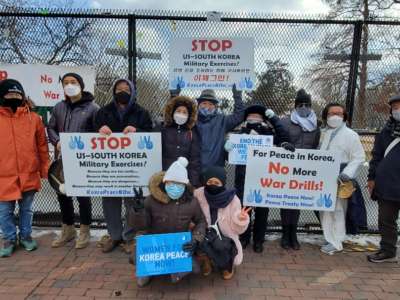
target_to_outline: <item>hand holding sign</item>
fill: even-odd
[[[131,133],[135,133],[137,131],[135,127],[131,126],[128,126],[124,128],[123,133],[126,134]]]
[[[101,135],[105,135],[107,136],[112,134],[112,130],[107,126],[105,125],[101,127],[99,131],[99,132]]]
[[[252,207],[243,207],[239,216],[239,220],[242,221],[246,221],[249,217],[249,212],[251,211]]]

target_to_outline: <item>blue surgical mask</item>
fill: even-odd
[[[302,107],[297,107],[296,110],[299,116],[303,118],[307,118],[311,113],[311,109],[310,107],[300,106]]]
[[[203,107],[199,109],[199,113],[204,116],[214,115],[212,114],[214,114],[216,110],[215,108],[211,109],[210,109]]]
[[[173,200],[177,200],[182,196],[185,191],[185,185],[180,183],[168,183],[165,185],[165,189],[168,196]]]

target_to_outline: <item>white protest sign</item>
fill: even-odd
[[[281,148],[273,147],[256,147],[250,146],[248,150],[248,160],[246,170],[244,197],[244,205],[249,206],[274,207],[279,208],[309,210],[332,211],[335,209],[337,190],[337,178],[339,174],[340,166],[340,155],[331,151],[308,150],[299,149],[292,153]]]
[[[94,93],[95,79],[95,71],[94,67],[88,66],[83,66],[75,67],[54,65],[26,64],[0,64],[0,80],[9,79],[16,79],[21,83],[27,96],[30,97],[36,106],[43,106],[50,107],[54,106],[59,102],[64,99],[64,93],[61,83],[61,79],[64,74],[71,72],[77,73],[82,77],[85,84],[85,90]]]
[[[273,135],[260,135],[238,134],[229,134],[229,141],[232,145],[232,149],[229,153],[228,160],[229,164],[240,165],[246,165],[247,161],[247,152],[249,146],[254,146],[273,147]]]
[[[63,162],[66,192],[68,196],[93,196],[116,197],[127,197],[134,196],[134,188],[143,187],[147,187],[151,176],[162,170],[161,155],[161,137],[160,133],[113,134],[109,136],[102,136],[96,133],[60,133],[62,158]]]
[[[254,38],[201,38],[173,38],[170,45],[169,64],[169,85],[170,89],[176,89],[178,84],[181,88],[196,89],[231,89],[232,85],[236,84],[237,89],[244,90],[253,90],[255,81],[254,66]]]

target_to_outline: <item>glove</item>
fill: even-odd
[[[236,84],[233,84],[232,88],[233,98],[240,97],[242,96],[242,91],[238,90],[237,91]]]
[[[233,143],[228,140],[227,140],[224,146],[225,151],[229,152],[233,150]]]
[[[282,142],[280,146],[286,150],[291,152],[295,152],[295,147],[292,143],[286,142]]]
[[[338,177],[338,181],[342,182],[346,182],[351,181],[351,179],[348,175],[344,173],[340,173]]]
[[[272,109],[268,109],[265,111],[265,115],[267,119],[270,119],[274,117],[275,115],[274,111]]]
[[[189,253],[190,256],[192,256],[197,249],[199,245],[199,242],[195,240],[190,241],[182,245],[182,250],[185,252]]]
[[[181,88],[179,84],[177,84],[177,86],[175,90],[169,90],[170,96],[170,98],[173,98],[179,96],[181,91]]]
[[[134,188],[134,193],[135,195],[133,199],[133,207],[136,213],[144,208],[144,202],[145,198],[143,195],[143,191],[141,187],[138,189]]]

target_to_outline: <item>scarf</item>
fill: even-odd
[[[295,124],[299,125],[302,129],[303,131],[307,132],[311,132],[317,129],[317,117],[314,111],[311,111],[310,115],[308,117],[304,118],[300,116],[296,110],[295,110],[291,113],[290,117],[291,121]]]
[[[216,220],[217,222],[218,209],[227,207],[233,199],[236,193],[236,189],[226,189],[226,190],[218,194],[213,195],[209,193],[205,190],[204,191],[205,196],[210,208],[211,222],[211,224],[215,224]]]
[[[391,137],[395,138],[400,137],[400,122],[398,121],[397,121],[391,117],[389,121],[388,122],[388,127],[390,131],[391,135]]]

